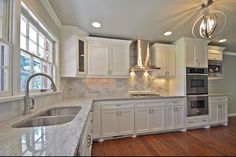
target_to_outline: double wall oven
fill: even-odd
[[[186,71],[186,75],[187,99],[187,116],[192,116],[208,114],[208,69],[206,68],[187,68]]]

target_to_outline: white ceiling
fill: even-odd
[[[192,37],[191,31],[194,21],[202,12],[200,5],[204,0],[49,0],[58,17],[63,25],[69,25],[78,27],[91,35],[109,37],[131,39],[143,39],[153,41],[170,43],[184,36]],[[222,33],[213,40],[214,45],[217,45],[216,41],[223,38],[227,39],[226,43],[218,45],[227,47],[227,51],[236,52],[236,0],[215,0],[215,3],[209,8],[219,10],[225,13],[227,17],[227,23],[225,28]],[[98,20],[102,24],[102,28],[98,29],[92,28],[91,23]],[[165,37],[163,33],[170,30],[173,31],[173,36]]]

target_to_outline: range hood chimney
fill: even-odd
[[[130,62],[131,64],[130,71],[150,71],[152,69],[159,69],[161,68],[155,67],[150,65],[150,59],[151,55],[150,50],[151,45],[149,41],[145,40],[136,40],[138,41],[134,41],[131,45],[131,58]]]

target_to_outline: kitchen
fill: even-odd
[[[75,155],[86,156],[124,156],[131,155],[135,156],[180,155],[190,156],[235,155],[235,129],[234,125],[236,112],[235,103],[235,89],[234,82],[236,75],[233,69],[236,59],[233,33],[234,23],[230,18],[233,14],[233,0],[221,1],[179,0],[173,3],[153,0],[148,4],[141,0],[137,0],[137,6],[133,6],[133,0],[129,0],[125,3],[121,1],[98,0],[94,1],[73,0],[69,1],[61,0],[0,0],[1,11],[0,20],[1,73],[0,78],[0,155],[39,156],[71,156]],[[200,25],[210,18],[210,32]],[[162,14],[166,9],[170,11],[166,15]]]

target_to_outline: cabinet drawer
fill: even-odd
[[[154,102],[140,102],[135,104],[135,107],[138,108],[154,107],[158,107],[165,106],[165,102],[163,101],[158,101]]]
[[[100,103],[102,104],[102,109],[105,110],[119,109],[117,108],[121,109],[125,108],[123,109],[133,108],[133,102],[131,101],[107,101],[109,102],[104,102]]]
[[[173,106],[180,105],[184,105],[185,104],[185,100],[183,99],[174,99],[170,100],[167,100],[166,103],[167,106]]]
[[[197,127],[202,126],[209,125],[209,117],[208,116],[204,116],[202,117],[188,117],[187,120],[187,127]]]
[[[227,97],[225,96],[221,97],[209,97],[209,102],[212,103],[226,102],[227,102]]]

